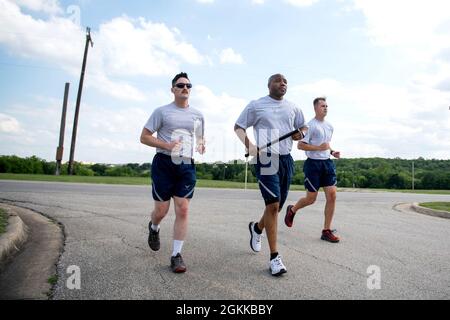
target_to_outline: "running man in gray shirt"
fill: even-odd
[[[176,216],[174,224],[173,245],[173,250],[171,258],[171,270],[176,273],[186,272],[186,266],[181,256],[181,252],[187,232],[189,202],[193,195],[196,182],[196,174],[193,156],[193,147],[195,142],[197,151],[201,154],[205,153],[204,136],[204,119],[202,113],[190,106],[188,101],[192,86],[186,73],[180,73],[173,78],[171,91],[174,95],[174,102],[156,109],[151,115],[142,131],[140,139],[142,143],[151,147],[155,147],[157,151],[152,163],[151,173],[152,183],[152,193],[154,201],[154,207],[149,225],[149,235],[148,242],[151,249],[157,252],[160,248],[160,241],[159,234],[161,222],[168,212],[170,205],[170,199],[173,198]],[[152,136],[157,131],[157,137]]]
[[[335,165],[330,158],[330,155],[338,159],[340,158],[340,152],[331,149],[330,144],[334,130],[332,125],[325,120],[328,110],[328,105],[325,98],[316,98],[313,103],[315,112],[315,117],[308,124],[308,132],[304,138],[298,144],[298,148],[305,151],[308,158],[305,162],[303,170],[305,175],[305,181],[306,197],[302,198],[294,205],[289,205],[286,210],[285,223],[288,227],[292,227],[295,214],[300,209],[313,204],[316,200],[320,187],[323,187],[325,193],[326,201],[324,216],[324,228],[322,231],[321,239],[329,242],[336,243],[340,241],[339,237],[335,235],[331,228],[332,219],[334,215],[336,199],[336,186],[337,182]]]
[[[261,235],[265,228],[270,248],[270,268],[272,276],[280,276],[287,271],[277,250],[277,223],[278,215],[287,197],[294,170],[294,164],[290,152],[292,148],[293,140],[298,140],[303,136],[300,132],[289,138],[273,145],[269,148],[258,152],[258,148],[263,146],[279,137],[296,129],[306,129],[304,117],[302,111],[293,103],[283,99],[287,91],[287,80],[283,75],[277,74],[270,77],[268,83],[269,95],[252,102],[245,108],[237,120],[234,129],[239,138],[245,145],[251,155],[256,157],[255,170],[260,190],[266,206],[264,213],[258,222],[250,222],[249,226],[250,236],[250,248],[257,253],[261,250]],[[257,147],[249,140],[245,130],[253,126]]]

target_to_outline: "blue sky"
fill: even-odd
[[[251,101],[267,94],[267,78],[274,73],[283,73],[290,82],[286,98],[298,104],[308,120],[313,117],[312,100],[318,96],[327,96],[330,108],[328,120],[336,127],[332,145],[346,157],[450,158],[450,3],[442,0],[419,1],[393,0],[208,0],[124,1],[88,0],[74,1],[40,0],[0,0],[0,155],[35,156],[50,160],[54,159],[58,141],[64,83],[71,82],[65,141],[64,161],[68,160],[73,117],[85,38],[85,27],[91,27],[94,47],[90,48],[81,108],[75,158],[79,161],[109,163],[150,162],[155,150],[139,144],[140,131],[154,108],[171,102],[170,81],[179,71],[188,72],[194,85],[191,97],[191,105],[201,110],[206,118],[207,154],[196,157],[200,161],[226,161],[243,157],[243,148],[232,130],[234,122],[244,107]],[[305,159],[304,153],[294,148],[293,159]]]

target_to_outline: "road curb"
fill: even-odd
[[[432,216],[439,217],[443,218],[450,219],[450,213],[446,211],[436,210],[423,207],[418,204],[420,203],[414,203],[411,205],[411,209],[418,213],[424,214]]]
[[[37,212],[27,208],[19,207],[3,203],[0,203],[0,207],[4,208],[22,221],[23,229],[26,233],[26,241],[21,245],[20,250],[17,254],[9,256],[2,267],[0,274],[0,300],[46,300],[52,298],[54,286],[49,280],[54,279],[57,274],[57,266],[63,246],[63,235],[60,226],[52,220]]]
[[[0,204],[0,208],[4,209],[8,215],[8,224],[6,232],[0,236],[0,269],[7,262],[10,257],[19,251],[22,245],[26,242],[28,234],[27,231],[27,227],[22,220],[17,214],[11,207]]]

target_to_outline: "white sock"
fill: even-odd
[[[160,228],[160,226],[158,225],[156,225],[152,223],[151,225],[151,229],[154,231],[158,232]]]
[[[172,255],[173,257],[177,255],[179,253],[181,253],[182,248],[184,241],[178,240],[174,240],[173,243],[173,251]]]

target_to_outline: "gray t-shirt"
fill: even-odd
[[[204,117],[200,111],[192,107],[183,108],[179,107],[173,102],[172,103],[158,108],[154,111],[144,127],[153,133],[157,131],[157,138],[165,142],[171,142],[179,139],[182,144],[182,146],[179,153],[175,155],[189,158],[193,158],[193,148],[195,144],[196,140],[203,139],[204,135]],[[157,148],[156,152],[172,156],[172,152],[168,150]]]
[[[253,126],[254,134],[257,146],[261,147],[287,133],[304,126],[305,124],[303,113],[295,104],[286,100],[275,100],[268,95],[257,100],[252,101],[248,104],[235,123],[240,127],[246,129]],[[293,139],[290,137],[268,148],[267,152],[284,155],[289,154],[292,149]]]
[[[326,121],[320,121],[315,118],[313,118],[308,124],[309,129],[305,137],[301,141],[311,145],[318,146],[324,143],[330,143],[331,141],[334,129],[330,123]],[[330,150],[323,151],[305,151],[307,157],[311,159],[320,160],[326,160],[330,158]]]

